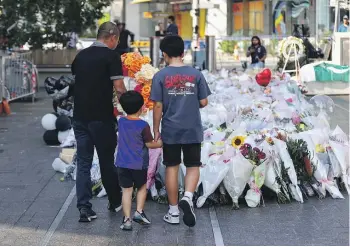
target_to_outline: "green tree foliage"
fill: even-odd
[[[232,54],[234,53],[234,49],[238,42],[234,40],[225,40],[219,43],[219,47],[223,52],[228,54]]]
[[[0,19],[0,35],[7,37],[9,46],[17,46],[25,44],[27,42],[31,45],[33,49],[40,49],[45,43],[59,43],[65,46],[67,42],[67,33],[73,31],[81,34],[85,29],[94,25],[97,19],[101,18],[103,15],[102,9],[110,4],[113,0],[0,0],[0,8],[1,12]],[[9,32],[6,31],[10,26],[17,22],[16,27]]]

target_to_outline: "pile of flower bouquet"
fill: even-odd
[[[249,73],[241,74],[233,72],[223,71],[218,74],[203,72],[213,94],[209,98],[209,105],[201,110],[201,115],[204,131],[204,141],[202,145],[200,176],[200,180],[197,187],[197,207],[201,207],[205,204],[224,204],[231,202],[234,208],[238,209],[242,198],[249,207],[256,207],[264,203],[263,197],[273,197],[281,204],[290,203],[294,201],[302,203],[309,198],[315,196],[321,199],[328,195],[333,198],[344,199],[343,193],[350,194],[349,137],[338,127],[332,131],[328,115],[334,106],[331,99],[327,96],[317,96],[320,104],[316,104],[313,100],[305,97],[300,90],[296,82],[288,75],[271,77],[271,81],[267,87],[261,87]],[[164,185],[164,168],[161,163],[157,173],[158,183]],[[184,172],[179,178],[179,191],[183,191],[185,169],[180,170]]]

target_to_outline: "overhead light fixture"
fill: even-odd
[[[134,0],[130,3],[133,4],[145,3],[150,2],[153,0]]]

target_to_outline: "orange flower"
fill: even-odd
[[[151,90],[151,87],[148,85],[144,85],[144,87],[142,89],[142,94],[145,95],[149,95]]]
[[[149,100],[146,105],[146,107],[151,108],[153,108],[154,102],[151,100]]]
[[[147,64],[151,62],[151,59],[149,58],[150,57],[144,56],[142,60],[143,60],[143,64]]]
[[[131,78],[135,78],[135,73],[131,70],[129,68],[128,72],[128,76]]]

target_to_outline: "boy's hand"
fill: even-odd
[[[157,142],[157,143],[160,147],[160,149],[163,145],[163,143],[161,139],[160,138]]]

